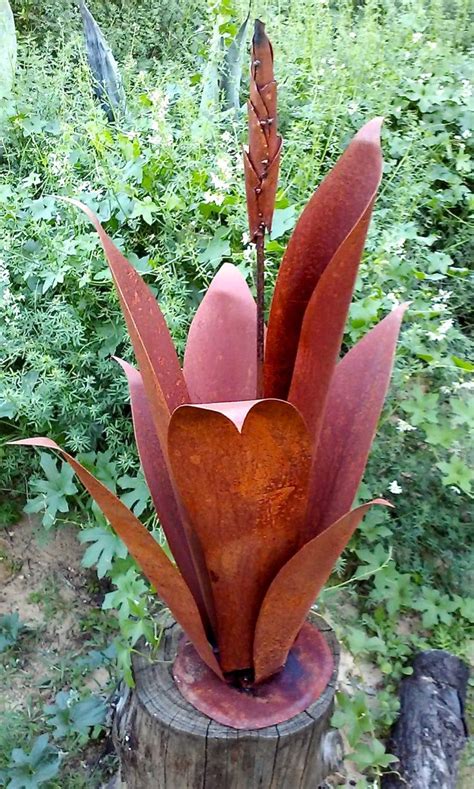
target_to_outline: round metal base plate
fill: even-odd
[[[236,729],[258,729],[286,721],[300,713],[317,700],[324,691],[333,673],[333,656],[324,636],[313,624],[305,622],[288,657],[285,667],[276,675],[260,685],[250,688],[240,688],[223,683],[205,664],[185,636],[181,640],[173,669],[175,682],[183,697],[203,714],[220,723]]]

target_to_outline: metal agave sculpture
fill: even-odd
[[[174,677],[184,696],[212,718],[239,728],[256,728],[289,719],[318,697],[332,674],[332,659],[324,638],[306,617],[350,537],[371,505],[388,503],[380,499],[350,509],[364,470],[389,382],[404,305],[395,309],[339,360],[344,327],[382,168],[380,141],[381,118],[369,121],[358,133],[307,204],[292,235],[281,264],[272,300],[261,372],[262,299],[258,308],[243,277],[234,265],[223,264],[204,296],[190,327],[182,369],[159,305],[146,284],[113,243],[93,213],[75,200],[96,227],[109,263],[139,368],[118,359],[128,379],[135,435],[141,462],[154,505],[176,563],[172,561],[129,509],[84,467],[49,438],[34,438],[13,442],[56,449],[68,461],[186,634],[174,666]],[[257,246],[261,268],[264,232],[271,226],[281,142],[276,133],[276,85],[273,78],[273,54],[262,24],[257,21],[252,52],[249,149],[244,154],[250,231]]]

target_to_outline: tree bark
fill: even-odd
[[[117,787],[124,789],[252,789],[316,789],[329,774],[338,768],[342,759],[342,745],[339,733],[330,729],[339,658],[339,648],[333,631],[321,617],[315,616],[313,620],[326,638],[334,657],[334,670],[332,678],[320,698],[305,711],[284,723],[257,730],[242,731],[221,725],[200,713],[182,697],[174,682],[171,671],[181,631],[176,624],[167,630],[162,639],[157,660],[151,662],[143,649],[133,657],[133,668],[136,685],[133,690],[128,689],[117,707],[114,724],[114,743],[120,759],[121,769]]]
[[[467,739],[467,731],[464,716],[464,708],[469,671],[467,666],[458,658],[439,649],[418,653],[413,664],[413,674],[402,681],[400,688],[400,715],[393,729],[387,750],[398,757],[400,763],[391,765],[391,772],[384,776],[382,783],[383,789],[455,789],[459,758]]]

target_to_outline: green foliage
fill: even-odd
[[[84,567],[96,567],[97,574],[99,578],[103,578],[112,566],[112,562],[115,557],[121,558],[125,558],[127,554],[127,550],[123,542],[115,534],[110,528],[103,526],[98,526],[85,529],[81,531],[79,538],[82,543],[91,543],[86,550],[83,557],[82,563]]]
[[[22,748],[13,748],[11,755],[11,761],[7,769],[3,771],[5,782],[5,786],[9,789],[34,789],[45,784],[57,775],[60,766],[61,756],[49,743],[48,734],[43,734],[35,739],[29,752],[25,752]]]
[[[24,509],[28,513],[44,512],[42,520],[43,526],[48,529],[53,525],[56,519],[58,512],[63,513],[68,512],[69,508],[67,497],[75,494],[79,491],[73,481],[74,472],[65,462],[59,461],[59,468],[51,454],[40,452],[40,465],[47,479],[34,479],[31,483],[31,490],[39,495],[29,499]]]
[[[15,25],[9,1],[7,0],[0,0],[0,39],[2,43],[0,54],[0,97],[6,97],[10,93],[13,83],[16,68],[17,44]]]
[[[57,694],[53,704],[45,706],[44,712],[48,725],[54,728],[53,737],[59,739],[73,735],[78,735],[83,740],[88,740],[89,730],[93,728],[93,736],[97,736],[103,726],[105,719],[106,707],[102,698],[94,694],[79,700],[75,691],[61,691]]]
[[[16,645],[22,632],[26,626],[21,621],[18,612],[17,612],[0,616],[0,653],[4,652],[11,647]]]

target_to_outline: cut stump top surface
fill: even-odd
[[[334,659],[334,668],[330,681],[320,697],[303,712],[283,723],[254,730],[240,730],[218,723],[200,712],[184,699],[173,680],[172,669],[182,631],[175,623],[164,632],[157,656],[151,659],[149,651],[142,642],[138,645],[138,650],[133,657],[133,670],[136,684],[135,691],[139,703],[148,714],[160,720],[163,725],[178,733],[187,733],[191,736],[210,737],[214,739],[237,740],[244,738],[256,738],[261,739],[288,736],[312,726],[314,722],[325,716],[333,701],[338,670],[340,650],[334,632],[323,618],[316,614],[312,614],[310,620],[320,631],[326,639]]]

